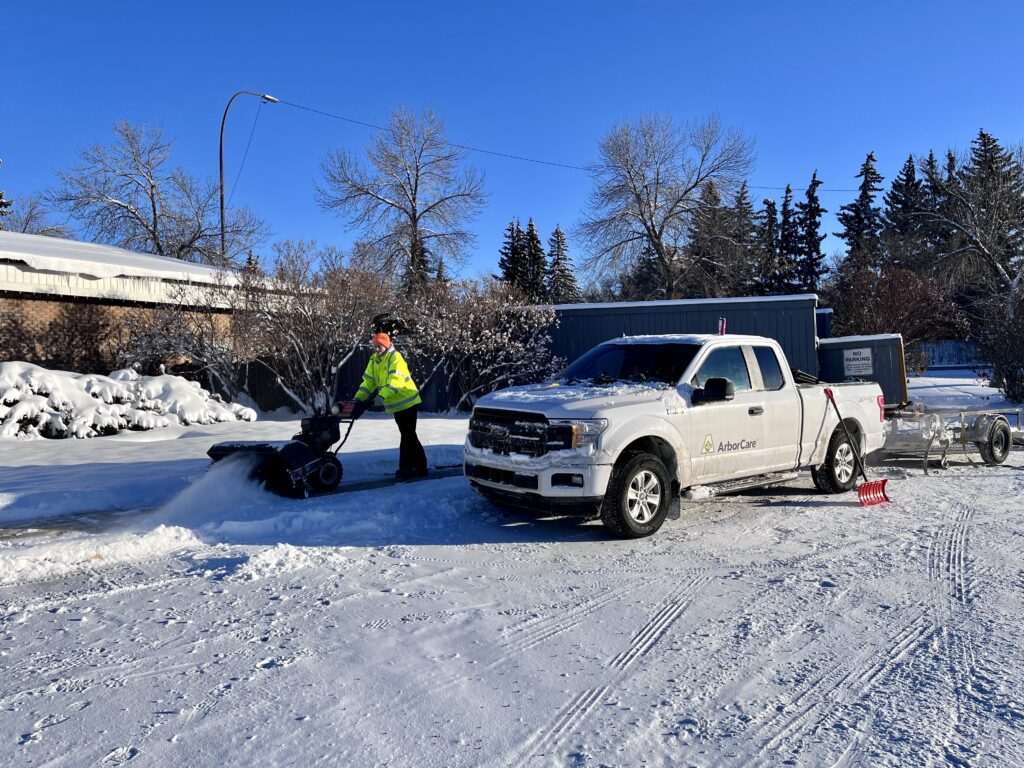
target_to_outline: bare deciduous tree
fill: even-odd
[[[30,195],[15,201],[9,217],[6,222],[6,226],[9,231],[68,239],[73,236],[66,226],[59,224],[54,224],[50,219],[51,212],[40,195]]]
[[[324,181],[316,190],[321,207],[346,217],[351,224],[361,228],[363,233],[388,259],[390,270],[402,270],[408,284],[421,284],[429,272],[436,271],[438,261],[458,262],[475,237],[465,227],[478,213],[484,199],[484,175],[472,167],[462,167],[465,150],[445,141],[443,120],[433,112],[428,110],[419,118],[407,110],[393,112],[385,130],[379,132],[366,152],[369,168],[365,167],[354,154],[346,151],[332,151],[323,164]]]
[[[225,223],[227,253],[220,252],[218,186],[212,182],[198,180],[181,168],[170,166],[172,142],[164,138],[161,129],[136,126],[122,120],[113,127],[117,138],[110,146],[94,144],[81,151],[81,163],[73,169],[58,174],[60,185],[48,195],[48,200],[80,222],[94,240],[133,250],[190,261],[225,266],[238,263],[249,248],[266,236],[264,224],[245,208],[235,208],[228,211]]]
[[[346,262],[342,253],[333,247],[317,248],[316,243],[305,241],[285,241],[275,245],[275,265],[266,277],[246,280],[244,304],[236,314],[237,322],[244,324],[249,345],[260,351],[259,359],[276,373],[281,384],[307,413],[324,412],[333,402],[336,370],[349,362],[358,348],[364,346],[371,330],[372,318],[392,302],[393,286],[376,270]]]
[[[598,274],[621,273],[632,267],[648,248],[662,269],[665,298],[675,298],[686,275],[693,267],[686,249],[693,216],[697,209],[701,191],[712,182],[721,193],[730,193],[749,170],[752,160],[752,141],[736,131],[724,130],[717,115],[698,123],[679,125],[668,116],[647,116],[632,124],[619,124],[608,133],[599,146],[600,160],[589,168],[594,184],[588,203],[588,210],[576,233],[590,246],[591,254],[583,263]]]
[[[415,296],[401,309],[415,331],[401,343],[414,367],[417,383],[424,388],[434,374],[444,375],[443,390],[457,398],[452,404],[456,410],[472,404],[484,394],[511,385],[536,382],[552,374],[564,364],[564,360],[552,358],[550,332],[558,322],[553,308],[527,304],[519,291],[500,281],[464,281],[434,286],[426,292]]]

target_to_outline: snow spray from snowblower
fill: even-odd
[[[864,481],[857,489],[859,501],[862,506],[870,506],[890,502],[886,492],[887,479],[871,481],[868,480],[858,444],[854,440],[846,423],[840,413],[831,388],[827,387],[823,390],[827,398],[832,405],[842,426],[853,453],[856,467]]]
[[[331,414],[318,414],[301,420],[301,431],[288,441],[237,441],[214,444],[207,452],[215,464],[229,457],[247,455],[254,460],[254,476],[270,490],[278,495],[297,498],[306,498],[313,494],[333,492],[340,484],[343,476],[343,467],[336,454],[348,439],[354,421],[359,417],[354,400],[336,403]],[[341,436],[341,424],[347,424],[345,435]]]

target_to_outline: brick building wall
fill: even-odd
[[[118,352],[126,348],[129,341],[129,319],[136,319],[143,323],[154,318],[158,310],[152,305],[130,302],[115,302],[71,296],[67,297],[0,292],[0,360],[20,360],[48,367],[86,373],[108,373],[118,367]],[[216,322],[225,333],[231,318],[227,313],[219,311],[214,316]]]

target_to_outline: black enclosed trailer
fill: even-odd
[[[552,352],[570,363],[601,342],[624,336],[651,335],[678,333],[717,333],[722,319],[728,333],[758,335],[776,340],[782,347],[791,365],[812,375],[817,375],[818,369],[816,321],[817,296],[813,293],[785,296],[695,299],[663,301],[611,302],[559,305],[554,307],[559,323],[552,333]]]

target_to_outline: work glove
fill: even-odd
[[[369,407],[369,400],[353,400],[351,418],[355,420],[359,419]]]
[[[332,407],[332,413],[344,419],[357,420],[365,411],[369,405],[367,401],[353,400],[348,401],[342,401],[335,403]]]

